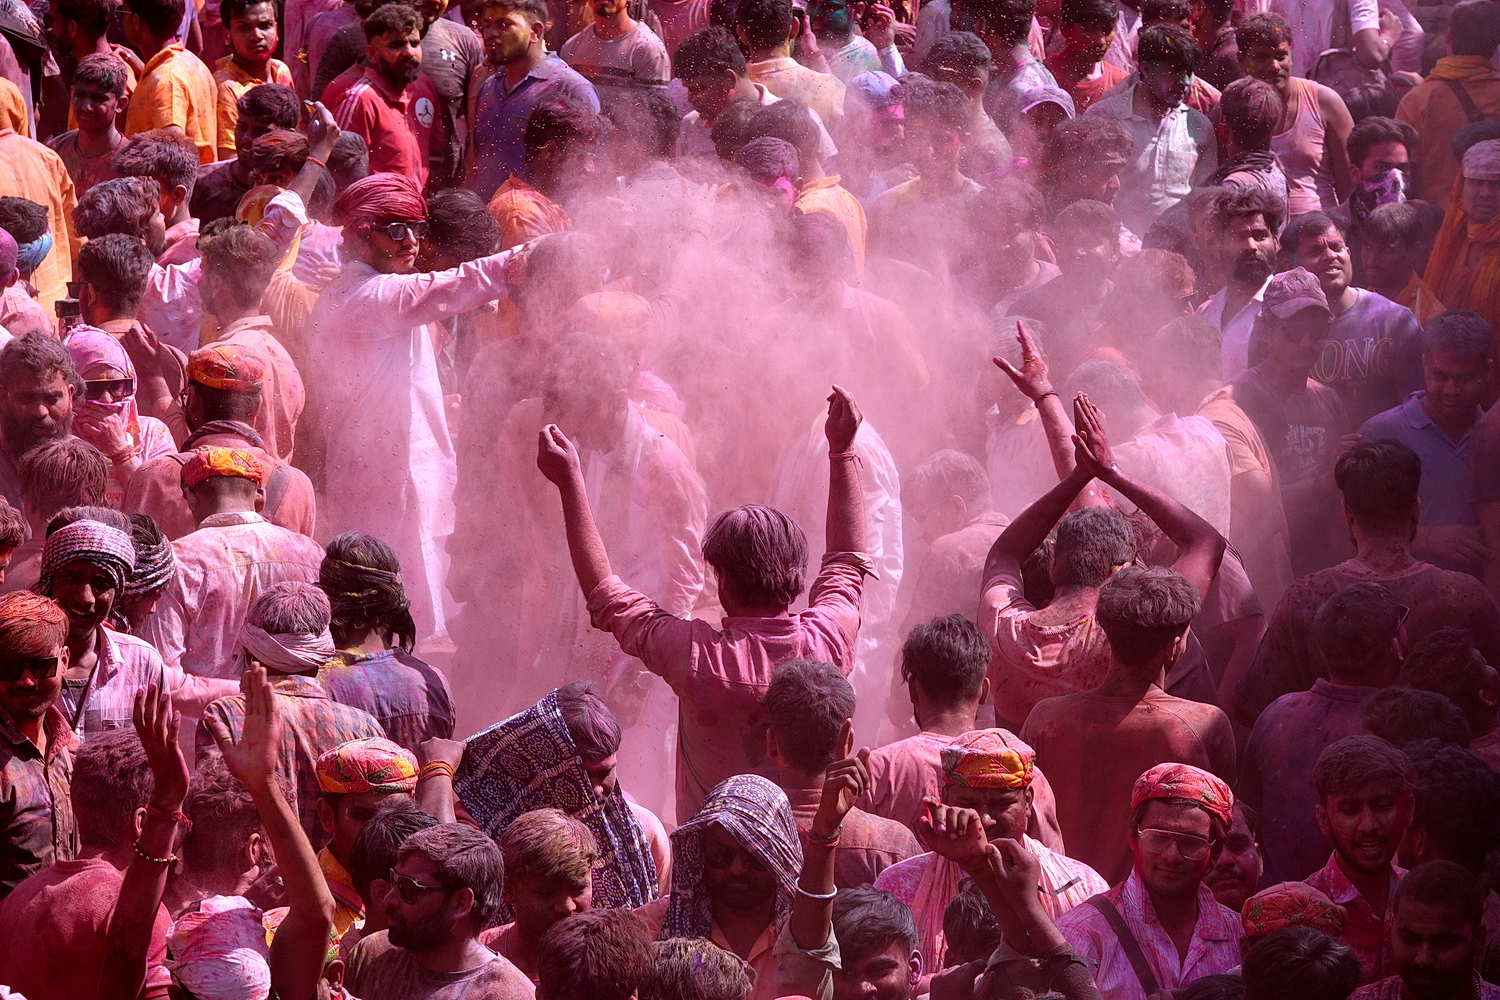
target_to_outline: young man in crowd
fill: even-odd
[[[201,167],[189,201],[189,211],[203,226],[217,218],[233,216],[240,200],[251,188],[249,158],[254,140],[274,128],[296,129],[301,119],[301,101],[291,88],[274,83],[252,86],[237,101],[234,131],[235,157]]]
[[[1285,202],[1289,196],[1288,182],[1271,149],[1272,137],[1283,116],[1282,98],[1271,85],[1253,78],[1244,78],[1233,82],[1221,97],[1218,133],[1226,158],[1209,180],[1211,185],[1260,188]]]
[[[748,0],[735,9],[734,20],[736,35],[747,50],[747,71],[751,80],[783,99],[796,98],[814,110],[830,132],[836,132],[843,116],[845,85],[836,76],[801,65],[792,56],[794,42],[800,42],[802,33],[809,32],[804,19],[795,15],[792,0]]]
[[[1376,206],[1365,217],[1360,227],[1362,247],[1360,257],[1363,269],[1363,285],[1411,311],[1424,325],[1446,309],[1419,272],[1431,246],[1421,211],[1410,202],[1391,202]]]
[[[1461,710],[1468,721],[1471,735],[1467,750],[1487,761],[1499,760],[1500,733],[1497,729],[1497,696],[1500,692],[1500,677],[1473,645],[1473,638],[1464,628],[1448,627],[1433,633],[1411,648],[1402,662],[1399,681],[1404,686],[1441,694]]]
[[[145,57],[145,65],[126,109],[125,132],[127,137],[143,131],[175,126],[195,145],[201,164],[213,163],[218,157],[217,85],[211,70],[193,53],[174,37],[186,14],[185,0],[144,0],[123,12],[122,25],[126,40]]]
[[[598,910],[558,924],[546,935],[539,947],[537,997],[541,1000],[633,1000],[651,974],[655,954],[642,922],[632,914],[616,910]]]
[[[591,832],[581,822],[552,807],[521,814],[508,825],[499,843],[506,876],[503,898],[515,916],[511,922],[485,930],[480,941],[513,964],[535,983],[538,979],[538,949],[543,938],[556,923],[590,909],[592,898],[592,869],[598,858],[598,846]]]
[[[42,331],[34,331],[0,348],[0,401],[6,418],[0,425],[0,492],[11,506],[19,509],[22,505],[19,463],[29,451],[41,444],[70,436],[75,394],[84,389],[66,348]]]
[[[1076,112],[1081,114],[1118,84],[1128,79],[1128,73],[1104,59],[1114,38],[1119,11],[1119,0],[1068,0],[1061,4],[1059,29],[1063,38],[1063,48],[1046,59],[1046,66],[1073,101]]]
[[[562,58],[590,82],[602,97],[627,92],[632,88],[664,88],[671,76],[671,64],[665,44],[647,27],[630,16],[627,0],[591,0],[590,8],[594,16],[593,23],[569,39],[561,48]]]
[[[357,66],[331,85],[322,97],[333,108],[339,129],[353,132],[364,139],[371,153],[370,167],[373,172],[393,172],[409,178],[420,189],[428,180],[431,140],[436,111],[436,95],[429,80],[423,77],[422,18],[414,9],[398,4],[386,4],[364,21],[366,65],[358,76],[350,79]]]
[[[1434,861],[1410,870],[1396,889],[1391,922],[1391,965],[1397,973],[1353,992],[1352,999],[1369,1000],[1414,996],[1438,1000],[1452,1000],[1477,995],[1484,1000],[1500,996],[1500,986],[1481,980],[1474,964],[1484,942],[1483,912],[1484,899],[1482,882],[1471,872],[1449,861]]]
[[[111,52],[91,54],[80,60],[73,78],[70,112],[76,124],[75,128],[52,138],[47,143],[62,159],[74,184],[75,192],[80,195],[96,184],[120,175],[112,165],[112,155],[125,140],[116,123],[128,102],[128,95],[133,83],[133,74],[125,63]]]
[[[1361,119],[1351,131],[1346,144],[1354,184],[1346,200],[1328,212],[1346,234],[1354,259],[1356,284],[1370,288],[1364,264],[1365,225],[1371,213],[1383,204],[1406,204],[1417,212],[1421,223],[1420,256],[1424,261],[1443,219],[1442,207],[1415,198],[1413,174],[1419,140],[1416,130],[1406,121],[1372,115]]]
[[[1047,356],[1050,369],[1060,373],[1071,373],[1087,353],[1090,335],[1105,321],[1105,305],[1114,287],[1112,277],[1119,261],[1122,229],[1117,213],[1101,201],[1086,199],[1072,202],[1058,211],[1045,228],[1051,237],[1059,271],[1057,278],[1018,298],[1011,307],[1016,315],[1034,318],[1047,330]]]
[[[134,134],[112,158],[113,169],[121,176],[154,178],[160,189],[160,207],[165,229],[163,247],[156,259],[160,266],[184,263],[199,255],[195,246],[201,224],[190,213],[190,202],[199,167],[195,147],[173,130],[153,130]]]
[[[253,87],[267,82],[289,87],[293,84],[291,71],[285,63],[272,56],[280,41],[276,6],[266,0],[231,0],[220,4],[220,12],[230,44],[230,52],[218,61],[215,69],[218,160],[232,159],[236,156],[238,101]]]

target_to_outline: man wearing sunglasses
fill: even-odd
[[[1233,797],[1227,784],[1208,771],[1182,763],[1162,763],[1150,769],[1135,781],[1130,799],[1132,811],[1129,842],[1134,865],[1125,881],[1062,916],[1057,926],[1076,952],[1098,968],[1095,977],[1100,993],[1115,1000],[1145,1000],[1159,990],[1177,990],[1205,976],[1223,974],[1240,964],[1239,940],[1242,934],[1241,915],[1217,902],[1204,880],[1222,849],[1232,822]]]

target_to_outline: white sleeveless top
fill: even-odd
[[[1324,145],[1326,129],[1317,97],[1317,84],[1304,79],[1292,78],[1291,85],[1297,108],[1291,128],[1272,137],[1271,147],[1287,179],[1289,194],[1288,218],[1309,212],[1333,208],[1338,202],[1329,165],[1325,161]]]

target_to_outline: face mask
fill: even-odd
[[[94,401],[85,401],[78,405],[93,408],[96,412],[108,416],[123,416],[129,401],[121,401],[110,403],[106,403]]]
[[[1406,201],[1407,179],[1403,171],[1395,168],[1373,179],[1360,182],[1361,189],[1368,199],[1372,200],[1375,206],[1391,203],[1402,203]]]

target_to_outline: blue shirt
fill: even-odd
[[[503,66],[482,84],[476,100],[474,135],[477,171],[475,189],[487,203],[512,174],[522,175],[524,164],[524,133],[527,122],[534,108],[547,97],[562,96],[587,106],[597,114],[601,108],[593,85],[554,54],[549,54],[516,88],[506,91],[507,78]]]
[[[1358,432],[1367,440],[1391,439],[1404,443],[1415,451],[1421,459],[1422,471],[1419,493],[1421,507],[1420,524],[1433,526],[1456,525],[1478,527],[1473,478],[1473,452],[1470,444],[1484,411],[1476,407],[1475,421],[1457,443],[1428,416],[1421,402],[1425,389],[1411,394],[1399,405],[1373,416],[1360,427]],[[1450,570],[1464,567],[1444,566]]]

